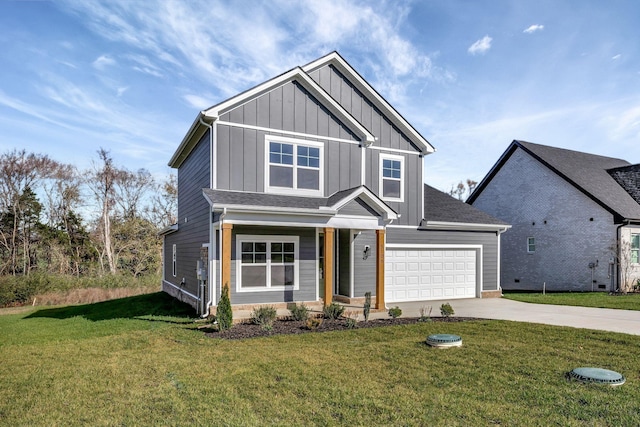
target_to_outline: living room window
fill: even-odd
[[[404,193],[404,157],[386,154],[381,154],[380,157],[380,181],[379,183],[381,196],[382,200],[402,202]]]
[[[527,252],[530,253],[534,253],[536,250],[536,245],[535,238],[533,237],[528,237],[527,240]]]
[[[299,238],[295,236],[258,236],[238,235],[237,240],[238,278],[238,291],[250,291],[298,289],[298,254]]]
[[[640,234],[632,234],[631,237],[631,263],[636,264],[640,263]]]
[[[281,137],[266,137],[266,148],[267,158],[265,171],[266,192],[277,192],[290,194],[292,191],[299,194],[322,195],[323,191],[323,145],[320,143]]]

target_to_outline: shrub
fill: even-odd
[[[345,313],[345,323],[347,328],[349,329],[353,329],[357,327],[357,318],[358,314],[355,312],[347,312],[349,313]]]
[[[419,311],[420,313],[420,317],[418,318],[418,322],[430,322],[431,320],[431,316],[432,308],[430,305],[428,309],[428,313],[427,314],[427,309],[424,305],[423,307],[421,307]]]
[[[450,304],[449,303],[445,303],[440,306],[440,310],[441,314],[444,318],[448,319],[455,314],[454,310]]]
[[[331,303],[323,308],[323,314],[325,318],[332,320],[338,319],[343,313],[345,309],[345,307],[334,302]]]
[[[309,315],[310,309],[302,303],[294,305],[290,308],[290,310],[293,319],[297,321],[306,321],[309,317]]]
[[[371,292],[366,292],[365,295],[365,299],[363,312],[365,321],[368,321],[370,312],[371,304]]]
[[[401,316],[402,312],[402,311],[397,305],[396,307],[390,308],[388,311],[389,315],[394,319]]]
[[[305,325],[308,330],[314,330],[318,328],[322,325],[323,321],[323,318],[311,317],[306,320]]]
[[[216,317],[218,324],[218,326],[221,331],[226,330],[232,327],[233,319],[233,315],[229,295],[229,288],[228,283],[223,285],[221,293],[221,297],[217,308]]]
[[[277,315],[277,311],[275,307],[271,306],[262,306],[254,308],[254,309],[251,315],[251,319],[254,324],[259,325],[266,330],[270,330],[273,328],[273,324],[276,319]]]

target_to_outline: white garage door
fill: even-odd
[[[385,270],[385,301],[393,302],[464,298],[471,298],[476,297],[476,251],[471,249],[391,249],[386,251]]]

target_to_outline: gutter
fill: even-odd
[[[419,229],[436,230],[456,230],[479,231],[494,231],[500,234],[505,232],[513,226],[509,225],[486,224],[468,223],[446,222],[440,221],[425,221],[420,225]]]

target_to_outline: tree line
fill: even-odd
[[[101,147],[88,170],[79,170],[76,166],[56,161],[45,155],[15,149],[0,155],[0,276],[28,276],[34,272],[79,277],[90,277],[119,274],[132,277],[159,274],[161,266],[161,241],[158,236],[160,229],[176,221],[177,199],[177,185],[175,175],[170,175],[159,183],[146,169],[131,171],[115,164],[109,152]]]

